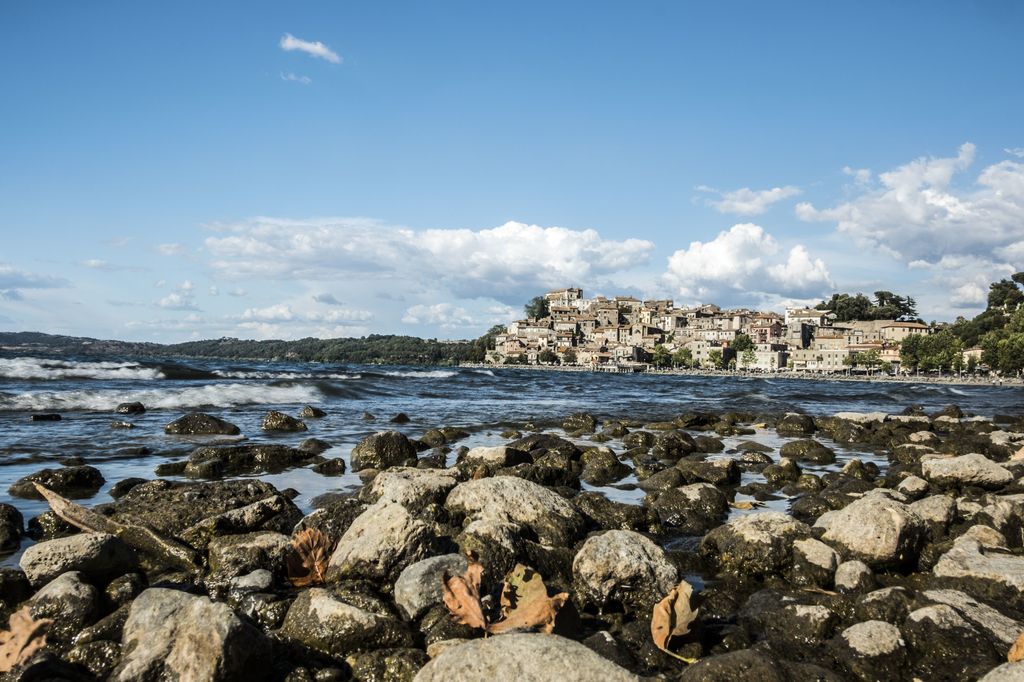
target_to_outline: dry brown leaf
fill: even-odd
[[[472,475],[472,480],[479,480],[487,476],[487,470],[484,465],[477,466]]]
[[[314,585],[320,585],[325,583],[329,560],[334,548],[334,544],[323,532],[311,528],[307,528],[297,534],[293,539],[293,552],[288,556],[287,567],[289,581],[296,587],[304,587]]]
[[[692,661],[679,656],[668,649],[668,643],[672,637],[686,635],[689,631],[689,626],[697,617],[698,611],[692,609],[690,604],[693,591],[692,586],[683,579],[678,585],[671,590],[665,598],[655,605],[652,612],[651,627],[652,638],[656,646],[663,651],[675,657],[688,662]]]
[[[1008,655],[1008,662],[1013,663],[1024,661],[1024,633],[1022,633],[1010,649]]]
[[[9,617],[9,630],[0,631],[0,672],[8,672],[30,659],[35,653],[46,645],[45,629],[54,621],[47,619],[33,620],[27,605]]]
[[[446,570],[442,576],[443,601],[457,623],[464,624],[474,628],[485,629],[487,625],[480,600],[480,585],[483,571],[483,567],[475,553],[467,552],[468,567],[463,575],[450,576]]]
[[[1024,459],[1024,447],[1021,447],[1018,451],[1013,454],[1010,458],[1011,461],[1016,461]]]
[[[513,570],[506,576],[501,597],[503,619],[488,626],[488,633],[497,634],[513,630],[536,629],[549,634],[552,632],[558,612],[568,599],[568,593],[560,593],[550,598],[541,576],[535,570],[518,563]]]
[[[735,509],[742,510],[750,510],[764,506],[764,504],[760,502],[756,501],[737,501],[730,503],[730,506]]]

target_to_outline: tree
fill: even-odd
[[[539,319],[549,316],[549,304],[547,300],[544,296],[536,296],[523,306],[525,313],[528,318]]]
[[[671,355],[666,347],[661,344],[657,344],[654,349],[653,356],[653,364],[657,367],[668,367],[671,363]]]
[[[538,362],[546,364],[552,364],[557,363],[558,359],[556,354],[550,349],[545,349],[538,354]]]
[[[575,351],[570,348],[563,353],[562,360],[564,364],[575,364],[577,361],[577,355]]]
[[[679,366],[690,367],[693,363],[692,351],[688,348],[683,347],[678,349],[673,353],[672,358],[673,365],[678,367]]]
[[[738,333],[731,345],[738,354],[754,348],[754,343],[750,336],[744,333]]]
[[[744,350],[741,355],[741,364],[744,368],[748,368],[755,364],[757,360],[756,353],[752,347]]]
[[[723,355],[721,350],[715,349],[717,350],[711,350],[708,355],[708,361],[712,368],[721,369]]]

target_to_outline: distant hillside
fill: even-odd
[[[271,340],[261,341],[225,338],[170,344],[119,341],[45,334],[36,332],[0,333],[0,350],[19,353],[136,356],[149,356],[308,361],[343,363],[389,364],[455,364],[465,361],[483,361],[488,339],[487,335],[475,341],[460,341],[450,342],[392,335],[371,335],[360,338],[317,339],[307,338],[293,341]]]

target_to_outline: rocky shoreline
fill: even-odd
[[[237,427],[212,415],[188,414],[166,425],[168,433],[240,440],[198,446],[184,459],[159,466],[156,476],[186,476],[188,481],[129,479],[115,485],[110,503],[87,507],[104,477],[83,461],[36,472],[11,486],[15,497],[49,496],[52,510],[26,522],[14,505],[0,505],[0,547],[16,549],[26,533],[36,541],[21,556],[20,569],[0,569],[1,618],[23,640],[2,680],[497,680],[855,680],[897,679],[1010,681],[1024,679],[1024,662],[1008,663],[1008,654],[1024,631],[1024,417],[967,417],[953,406],[933,415],[910,407],[903,414],[683,413],[668,421],[609,420],[578,413],[556,423],[530,422],[502,434],[503,445],[460,447],[469,434],[462,428],[438,426],[414,438],[389,430],[366,437],[347,457],[326,457],[330,444],[315,437],[317,407],[294,416],[268,412],[262,428],[304,437],[296,446],[243,440]],[[252,476],[306,466],[326,476],[356,470],[364,483],[357,491],[323,495],[307,516],[294,504],[295,490],[281,490]],[[683,582],[693,587],[693,617],[662,649],[652,637],[652,612]],[[454,608],[447,586],[476,565],[480,586],[473,605],[488,628],[500,618],[511,625],[492,635]],[[532,596],[551,609],[515,628],[509,586],[523,585],[523,575],[538,576]],[[42,648],[17,614],[48,623]],[[300,546],[314,532],[331,542],[326,548]],[[117,418],[129,419],[145,406],[125,405]],[[850,457],[852,447],[871,456]]]

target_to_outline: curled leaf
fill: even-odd
[[[9,621],[9,630],[0,630],[0,672],[9,672],[19,665],[31,659],[35,653],[46,645],[45,629],[54,621],[47,619],[33,620],[28,605],[10,615]]]
[[[1024,661],[1024,633],[1022,633],[1015,642],[1008,653],[1008,662],[1013,663]]]
[[[334,544],[323,532],[311,528],[307,528],[298,533],[293,539],[293,550],[287,560],[287,571],[289,580],[295,587],[303,587],[324,584],[330,557],[334,548]]]
[[[560,593],[550,598],[542,578],[535,570],[518,563],[506,578],[501,597],[502,619],[488,626],[488,632],[495,634],[516,630],[537,630],[550,634],[554,627],[557,615],[568,599],[568,593]]]
[[[660,650],[688,663],[693,661],[679,656],[668,649],[668,644],[671,638],[689,633],[689,627],[697,617],[698,612],[690,607],[693,590],[692,586],[683,579],[679,584],[670,591],[666,597],[655,605],[652,612],[651,627],[651,632],[654,643]]]
[[[474,628],[485,629],[487,625],[480,599],[480,585],[483,571],[483,567],[475,553],[467,551],[468,567],[463,575],[450,576],[447,571],[442,576],[442,584],[443,602],[457,623],[464,624]]]

